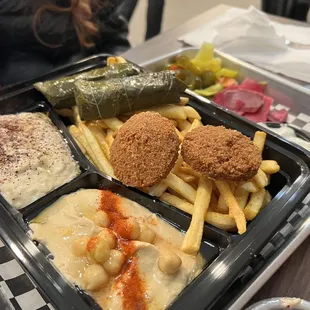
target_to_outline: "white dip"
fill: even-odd
[[[52,123],[48,116],[42,113],[22,113],[13,115],[0,115],[0,192],[9,203],[14,207],[19,209],[26,206],[60,186],[70,181],[80,173],[79,167],[72,157],[71,152],[67,144],[58,130]]]
[[[200,255],[195,256],[183,253],[180,249],[183,239],[182,233],[143,207],[129,200],[114,194],[109,191],[92,189],[83,189],[61,198],[35,218],[29,226],[33,232],[32,238],[46,245],[54,256],[53,263],[68,280],[87,290],[103,309],[117,310],[146,309],[165,309],[177,296],[202,270],[204,262]],[[105,234],[102,238],[102,232],[113,235],[116,241],[108,250],[109,256],[113,251],[125,257],[120,269],[112,274],[104,262],[99,262],[90,257],[92,245],[100,239],[108,240]],[[182,262],[176,272],[171,273],[171,268],[163,272],[159,266],[160,257],[166,253],[177,254]],[[121,237],[120,232],[125,231],[125,227],[117,225],[122,219],[133,220],[138,224],[140,234],[129,240]],[[87,278],[85,275],[91,266],[99,269]],[[108,216],[108,223],[100,216],[101,225],[98,224],[98,215],[103,213]],[[88,240],[85,245],[78,248],[78,253],[76,246],[78,240],[84,240]],[[142,237],[142,227],[146,227],[150,232]],[[101,252],[95,252],[101,259],[103,253],[107,249],[101,248]],[[155,238],[147,240],[151,230]],[[120,262],[114,258],[114,263]]]

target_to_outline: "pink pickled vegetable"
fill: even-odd
[[[271,106],[273,103],[273,99],[269,97],[265,96],[264,97],[264,105],[255,113],[246,113],[242,116],[254,122],[266,122],[268,118],[268,115],[270,111]]]
[[[232,89],[237,87],[237,86],[227,88],[219,93],[215,95],[214,100],[216,103],[226,108],[234,111],[238,111],[242,110],[243,113],[254,113],[258,111],[262,107],[264,103],[264,95],[260,93],[238,87],[239,89]],[[240,110],[240,103],[244,104]]]
[[[276,122],[280,122],[281,123],[286,122],[288,115],[288,114],[287,110],[283,109],[279,110],[274,110],[269,113],[268,117],[268,121]]]
[[[265,92],[264,91],[262,85],[256,81],[250,78],[245,78],[241,84],[240,83],[241,88],[243,88],[254,91],[261,93]]]
[[[264,95],[262,85],[256,81],[247,77],[240,85],[233,85],[224,89],[215,95],[213,99],[215,103],[216,103],[243,116],[244,117],[255,122],[265,122],[268,120],[268,116],[270,112],[271,105],[273,104],[273,98]],[[286,119],[285,112],[275,112],[275,114],[270,114],[270,117],[278,121]]]

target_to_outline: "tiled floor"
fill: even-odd
[[[162,27],[162,31],[165,31],[182,23],[206,10],[207,10],[220,3],[227,4],[234,6],[246,8],[251,5],[258,7],[260,7],[260,0],[227,0],[219,2],[212,0],[166,0],[165,8],[164,13],[164,18]],[[130,26],[130,41],[133,46],[143,43],[144,39],[145,27],[146,12],[147,6],[148,1],[157,1],[155,0],[140,0],[138,5],[134,13]]]

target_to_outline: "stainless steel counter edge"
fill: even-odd
[[[243,293],[236,299],[231,301],[227,309],[230,310],[238,310],[242,309],[248,302],[259,290],[285,262],[301,244],[310,234],[310,216],[295,232],[282,246],[280,251],[270,259],[269,265],[258,274],[251,282]]]

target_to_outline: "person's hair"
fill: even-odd
[[[46,4],[38,8],[34,16],[32,24],[34,34],[37,40],[42,44],[51,48],[57,48],[61,46],[61,44],[50,44],[44,41],[40,36],[37,29],[41,21],[41,17],[44,12],[48,11],[58,13],[67,13],[72,15],[73,22],[77,35],[79,41],[81,45],[88,48],[94,46],[94,44],[91,37],[98,34],[98,28],[96,24],[92,21],[91,21],[93,13],[89,6],[83,4],[82,0],[70,0],[71,4],[69,7],[61,7],[54,4]],[[92,3],[92,7],[98,7],[98,3],[96,1],[89,1],[91,2],[95,2],[97,3]]]

